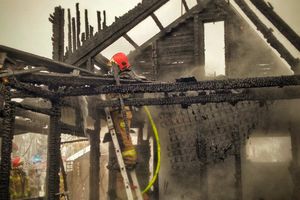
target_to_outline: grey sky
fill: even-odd
[[[0,25],[1,29],[0,34],[0,44],[19,49],[47,57],[51,57],[52,48],[51,43],[52,26],[48,19],[50,13],[53,13],[54,7],[60,5],[64,8],[71,8],[72,15],[74,15],[76,1],[80,3],[81,15],[83,15],[83,9],[89,9],[89,21],[96,29],[96,10],[102,11],[107,10],[107,20],[109,25],[114,20],[115,16],[121,16],[133,7],[142,0],[76,0],[78,1],[70,0],[0,0]],[[276,12],[300,35],[300,19],[299,15],[300,7],[300,0],[269,0],[272,4]],[[156,28],[150,28],[149,24],[154,22],[149,20],[143,24],[145,25],[140,25],[140,29],[132,30],[129,34],[138,43],[142,43],[144,38],[148,39],[146,34],[154,34],[159,30]],[[168,8],[167,7],[157,14],[162,22],[167,24],[172,22],[174,16],[180,15],[180,7],[178,7],[180,0],[171,0],[177,3]],[[123,38],[116,43],[118,47],[127,49],[132,48]],[[111,52],[120,50],[115,48],[110,49],[105,52],[107,56],[111,55]],[[188,4],[192,4],[195,0],[188,0]],[[170,8],[176,8],[176,11],[172,10],[171,12]],[[120,43],[124,45],[120,47]]]

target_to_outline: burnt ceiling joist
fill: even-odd
[[[5,52],[9,58],[21,61],[22,63],[30,65],[30,66],[43,67],[47,68],[47,70],[55,72],[68,73],[72,72],[74,70],[78,70],[84,73],[91,75],[95,75],[94,73],[88,70],[77,67],[66,63],[57,61],[47,58],[33,54],[16,49],[1,45],[0,46],[0,52]]]
[[[214,80],[207,81],[189,82],[163,83],[146,83],[134,84],[112,85],[104,85],[97,87],[75,88],[71,88],[66,90],[61,93],[61,96],[70,96],[93,95],[101,94],[118,93],[126,94],[129,93],[156,93],[165,92],[163,93],[174,92],[199,91],[204,90],[220,90],[253,88],[272,87],[276,87],[293,86],[300,85],[300,75],[295,75],[293,76],[265,77],[261,77],[240,79]]]

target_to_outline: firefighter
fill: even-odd
[[[124,119],[121,108],[117,107],[111,109],[111,114],[114,125],[117,133],[120,146],[125,164],[127,169],[132,169],[135,167],[137,160],[137,155],[136,150],[132,142],[130,135],[126,133],[126,127]],[[111,59],[109,65],[113,72],[112,65],[114,62],[118,67],[118,77],[122,79],[122,78],[129,79],[142,80],[144,77],[138,76],[131,68],[131,64],[130,66],[128,58],[124,53],[120,52],[114,55]],[[130,129],[131,125],[132,116],[131,107],[125,106],[123,110],[126,114],[126,119],[128,128]],[[116,95],[110,95],[109,98],[112,99],[116,99],[120,96]],[[122,97],[128,97],[128,95],[126,96],[123,95]]]
[[[122,109],[119,107],[113,107],[110,109],[111,115],[116,131],[118,139],[122,153],[123,159],[126,166],[126,169],[131,170],[135,168],[137,161],[137,153],[132,141],[130,134],[126,132],[126,127],[125,123],[127,123],[128,129],[130,129],[133,115],[130,107],[126,106]],[[128,79],[143,80],[145,77],[138,76],[131,68],[131,64],[130,66],[128,58],[124,53],[120,52],[114,55],[111,59],[109,65],[111,68],[111,73],[113,73],[113,64],[116,64],[118,68],[117,72],[119,78],[124,79]],[[123,179],[119,171],[116,175],[116,196],[118,200],[127,199],[124,186]],[[118,99],[120,96],[116,94],[107,95],[108,99]],[[122,98],[128,98],[128,95],[122,95]],[[109,139],[104,139],[108,137],[108,133],[103,140],[111,140]],[[124,112],[127,118],[124,121]]]
[[[15,199],[28,197],[30,196],[30,192],[29,181],[27,176],[23,169],[23,162],[19,156],[17,156],[12,159],[12,168],[10,176],[10,194],[12,199]]]

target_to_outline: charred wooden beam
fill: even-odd
[[[153,12],[151,15],[151,16],[154,21],[161,31],[165,30],[164,29],[163,25],[161,23],[157,17]]]
[[[280,31],[291,43],[292,44],[300,51],[300,38],[298,34],[278,15],[269,4],[269,5],[263,0],[251,0],[251,1],[260,12]]]
[[[80,137],[86,137],[83,130],[77,126],[70,125],[62,122],[60,122],[60,125],[62,133],[68,134]],[[94,131],[90,129],[88,129],[86,130],[87,134],[94,134]]]
[[[158,42],[157,40],[153,42],[152,45],[152,58],[153,72],[154,76],[153,79],[156,80],[158,75],[159,67],[158,59],[159,51],[158,46]]]
[[[294,58],[291,54],[273,34],[271,30],[262,22],[250,8],[244,0],[234,0],[241,9],[257,28],[264,36],[267,40],[267,41],[281,56],[281,57],[285,59],[287,63],[291,66],[291,68],[294,72],[298,74],[300,72],[299,65],[299,59]]]
[[[16,119],[15,126],[14,136],[15,135],[22,134],[30,132],[39,134],[48,135],[49,131],[49,128],[45,125],[42,123],[30,121],[28,121],[21,119]],[[48,122],[47,124],[49,124]]]
[[[242,179],[242,169],[241,150],[241,142],[240,133],[236,130],[234,130],[232,134],[234,147],[235,166],[235,199],[238,200],[243,200],[243,191],[242,184],[243,186]],[[238,127],[238,125],[235,126]]]
[[[71,14],[70,9],[68,9],[68,47],[69,53],[71,53],[73,49],[72,48],[72,29]]]
[[[17,107],[22,109],[27,110],[38,113],[47,115],[51,115],[54,114],[51,109],[41,108],[35,107],[28,105],[15,102],[12,103]]]
[[[75,23],[76,25],[75,19],[76,18],[72,17],[72,29],[73,43],[73,52],[76,51],[77,47],[77,43],[76,36],[77,38],[76,31],[76,27]]]
[[[148,40],[141,45],[140,46],[139,50],[142,51],[146,49],[149,45],[150,44],[154,42],[166,34],[172,31],[172,29],[176,28],[179,24],[186,20],[187,20],[192,17],[196,14],[200,15],[199,14],[206,6],[206,4],[202,2],[202,3],[199,4],[192,8],[191,8],[189,12],[187,12],[179,18],[163,29],[166,31],[162,31],[158,33]],[[134,55],[136,52],[132,53],[131,52],[130,56]],[[200,20],[202,20],[201,18]]]
[[[24,75],[25,74],[30,74],[32,73],[42,71],[47,69],[43,67],[38,67],[36,68],[24,70],[18,70],[14,71],[10,70],[1,71],[0,76],[0,78],[12,76]]]
[[[141,84],[113,85],[103,85],[98,87],[92,88],[93,87],[83,89],[81,88],[70,89],[65,91],[60,95],[64,96],[71,96],[92,95],[103,94],[116,93],[120,93],[124,94],[129,93],[146,93],[169,92],[184,92],[188,91],[217,90],[227,90],[231,89],[252,88],[274,87],[295,86],[300,85],[300,75],[294,76],[267,77],[254,78],[238,79],[219,80],[192,82],[161,83],[145,83]]]
[[[67,63],[76,64],[74,65],[79,66],[86,62],[86,57],[93,57],[111,44],[122,36],[147,17],[157,9],[167,2],[169,0],[156,0],[151,3],[144,3],[140,4],[117,20],[118,21],[114,23],[99,34],[98,34],[91,40],[83,45],[81,49],[73,53],[71,57],[67,59]]]
[[[104,73],[102,74],[107,74],[109,70],[109,67],[107,65],[109,61],[109,59],[108,59],[104,56],[101,54],[97,54],[94,58],[94,60],[95,64],[96,64],[100,67],[102,72]]]
[[[94,30],[93,26],[90,25],[89,27],[90,31],[90,38],[94,36]]]
[[[61,133],[61,129],[59,121],[60,121],[61,113],[59,102],[56,102],[52,101],[52,111],[54,114],[50,116],[50,125],[49,129],[50,129],[48,136],[48,142],[47,161],[47,165],[46,186],[46,199],[49,200],[58,200],[59,198],[59,194],[58,196],[60,185],[60,181],[59,174],[60,164],[59,166],[60,160],[60,151]]]
[[[265,91],[261,92],[253,92],[244,94],[213,94],[209,95],[189,96],[177,96],[158,98],[140,98],[124,99],[124,104],[127,106],[134,106],[155,105],[171,105],[178,104],[185,105],[197,104],[216,103],[229,102],[227,103],[235,104],[241,101],[263,101],[272,100],[295,99],[300,99],[300,93],[298,88],[288,88],[290,89],[285,88],[283,91],[277,90],[279,91],[274,92],[274,90]],[[102,101],[97,102],[98,108],[120,106],[120,102],[116,100],[112,101]]]
[[[205,63],[205,53],[204,55],[205,50],[204,33],[204,23],[201,21],[200,20],[198,15],[197,13],[194,17],[194,58],[195,66],[199,68],[200,68],[200,77],[205,77],[205,67],[204,69]]]
[[[19,50],[1,45],[0,46],[0,52],[6,52],[8,56],[12,58],[17,60],[21,60],[27,64],[33,66],[41,66],[46,67],[49,71],[70,73],[71,72],[75,69],[87,74],[94,75],[96,75],[94,73],[87,70],[62,62],[52,60],[44,57],[29,53]]]
[[[53,17],[53,34],[52,38],[53,44],[52,42],[53,47],[52,58],[55,60],[63,61],[64,53],[64,9],[63,9],[59,6],[60,7],[55,7],[55,11]]]
[[[1,93],[3,94],[5,103],[3,111],[4,119],[3,117],[1,132],[2,132],[1,137],[1,152],[0,173],[0,199],[10,199],[10,193],[9,189],[10,181],[11,157],[12,148],[12,144],[14,128],[15,119],[14,110],[14,105],[12,104],[9,90],[8,86],[4,88],[1,88]]]
[[[98,32],[102,31],[101,30],[101,12],[99,11],[97,11],[97,22]]]
[[[30,95],[32,95],[36,97],[40,97],[48,99],[53,99],[57,98],[54,96],[56,96],[54,92],[40,88],[30,84],[24,83],[18,81],[10,80],[10,82],[8,84],[13,88],[17,89],[19,91],[26,93]]]
[[[80,36],[81,28],[80,30],[81,24],[80,16],[79,3],[76,3],[76,34],[77,48],[79,48],[81,46],[80,41]]]
[[[182,3],[184,7],[186,12],[190,11],[189,10],[186,0],[182,0]]]
[[[89,31],[90,33],[89,26],[88,15],[88,11],[89,10],[85,9],[85,33],[86,39],[85,37],[86,40],[90,38],[90,34]]]
[[[140,47],[136,44],[138,43],[135,43],[126,33],[122,36],[136,49],[137,49]]]
[[[26,75],[19,77],[18,81],[19,80],[25,83],[40,84],[50,85],[55,86],[75,86],[73,87],[86,85],[95,86],[106,85],[115,83],[115,81],[113,77],[103,76],[97,76],[99,77],[91,76],[75,76],[71,74],[59,74],[53,73],[49,74],[45,73],[36,73],[34,74]],[[121,83],[127,84],[132,83],[141,83],[144,81],[140,81],[125,79],[121,79]],[[104,62],[101,60],[97,59],[96,62]],[[104,70],[108,70],[107,68],[103,68]],[[97,57],[101,59],[101,56]]]
[[[91,175],[89,181],[90,188],[89,193],[89,198],[90,200],[99,199],[100,195],[99,190],[100,176],[99,171],[100,173],[100,118],[96,118],[98,119],[95,119],[94,128],[94,133],[93,133],[89,135],[90,139],[90,163],[89,174]]]
[[[107,28],[106,17],[106,12],[107,11],[103,10],[103,17],[102,28],[105,29]]]

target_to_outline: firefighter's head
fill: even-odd
[[[127,69],[130,69],[130,66],[128,58],[125,53],[119,52],[112,56],[111,60],[110,61],[112,65],[113,61],[118,67],[120,71],[123,71]]]
[[[13,158],[12,161],[12,167],[14,168],[18,168],[22,166],[23,164],[23,162],[19,156],[17,156]]]

